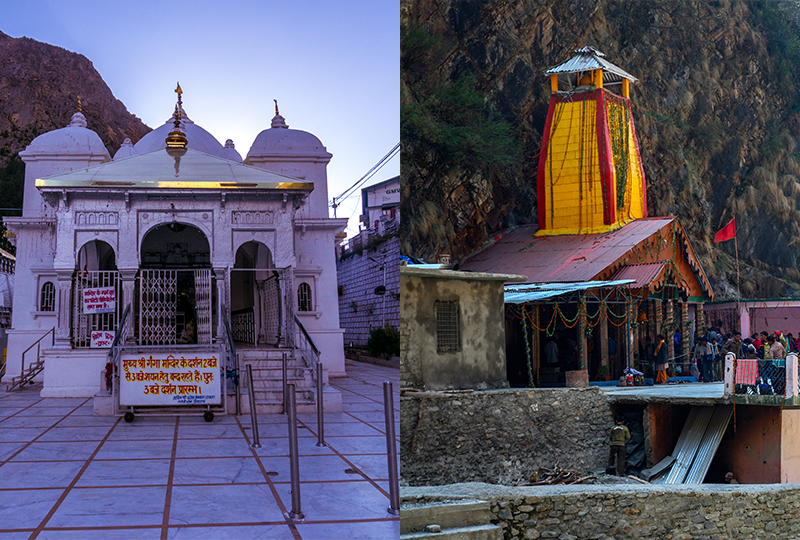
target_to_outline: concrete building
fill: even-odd
[[[401,382],[403,386],[421,388],[428,390],[486,388],[501,388],[509,386],[506,374],[503,282],[524,281],[524,276],[501,274],[472,273],[407,266],[401,268]]]

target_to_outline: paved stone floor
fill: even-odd
[[[282,415],[258,415],[261,449],[251,449],[250,416],[218,416],[209,424],[198,416],[138,417],[130,425],[120,418],[93,416],[92,399],[40,399],[38,385],[22,391],[0,394],[0,539],[277,539],[399,539],[399,518],[389,514],[388,473],[383,397],[383,380],[393,381],[396,433],[399,438],[399,370],[347,360],[348,377],[332,379],[330,383],[342,392],[344,413],[325,414],[325,447],[317,447],[316,414],[298,414],[301,509],[306,519],[292,522],[287,419]]]

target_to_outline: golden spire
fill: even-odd
[[[82,112],[81,95],[78,95],[77,98],[78,101],[77,112]]]
[[[178,94],[178,103],[176,104],[174,116],[174,128],[168,135],[165,141],[168,149],[185,149],[188,142],[184,133],[180,128],[182,105],[181,97],[183,92],[178,82],[175,92]]]
[[[272,100],[275,102],[275,112],[276,116],[279,116],[278,105],[277,101],[276,99]]]

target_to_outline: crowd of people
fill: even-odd
[[[691,353],[690,374],[696,377],[698,381],[707,382],[721,380],[724,358],[727,353],[733,353],[738,358],[756,359],[765,361],[783,359],[791,352],[800,352],[800,336],[796,339],[792,333],[784,334],[779,331],[771,332],[763,331],[743,340],[740,331],[724,334],[717,328],[710,328],[705,334],[696,336],[694,349]],[[665,354],[658,355],[659,350],[654,354],[657,374],[655,383],[663,383],[667,381],[668,362]],[[679,350],[680,334],[674,337],[677,352]],[[664,343],[664,337],[660,335],[657,339],[660,345]]]

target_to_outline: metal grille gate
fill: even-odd
[[[280,284],[277,276],[270,276],[270,277],[258,283],[260,302],[260,337],[262,342],[271,345],[275,346],[279,345],[281,336],[280,319]]]
[[[175,344],[177,340],[176,329],[177,303],[177,270],[141,270],[140,279],[139,345]]]
[[[75,348],[89,348],[91,344],[91,332],[101,330],[116,331],[121,314],[122,303],[120,294],[121,292],[119,272],[115,271],[84,271],[77,274],[74,279],[73,294],[72,332],[73,344]],[[116,300],[115,311],[111,313],[89,314],[83,314],[83,294],[86,289],[97,288],[114,286]]]
[[[205,344],[210,344],[212,340],[212,282],[210,269],[194,270],[195,301],[196,305],[198,343]]]

